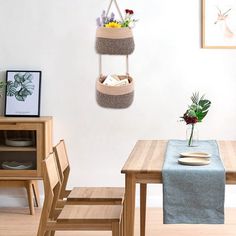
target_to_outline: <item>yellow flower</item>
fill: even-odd
[[[110,28],[121,28],[121,24],[116,22],[110,22],[106,24],[105,23],[105,27]]]

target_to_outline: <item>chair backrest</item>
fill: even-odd
[[[41,231],[41,228],[45,228],[48,220],[53,220],[55,215],[55,210],[57,202],[58,201],[61,188],[61,184],[59,175],[56,161],[54,153],[50,153],[48,157],[44,160],[42,166],[43,166],[44,180],[44,187],[45,197],[42,211],[38,233],[39,236]]]
[[[61,188],[61,183],[58,171],[57,162],[56,163],[55,153],[53,152],[54,153],[50,153],[48,157],[43,161],[44,175],[45,198],[45,201],[50,203],[50,207],[48,206],[48,210],[50,209],[50,213],[53,213],[55,209],[59,196]]]
[[[68,180],[70,171],[70,167],[67,152],[65,142],[64,140],[60,140],[60,142],[52,149],[54,150],[58,166],[59,176],[60,174],[60,179],[62,184],[60,198],[61,199],[64,197],[66,197],[66,187]]]

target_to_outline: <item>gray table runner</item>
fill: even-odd
[[[163,178],[163,200],[164,222],[166,224],[224,224],[224,207],[225,185],[225,170],[219,155],[217,142],[212,140],[206,141],[199,141],[199,147],[187,147],[186,141],[180,140],[170,140],[167,147],[164,165],[162,174]],[[187,166],[178,164],[179,153],[184,152],[191,152],[201,151],[209,153],[212,155],[210,159],[211,161],[210,165],[200,166]]]

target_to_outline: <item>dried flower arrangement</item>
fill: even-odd
[[[124,19],[120,20],[116,20],[115,18],[115,14],[113,13],[111,13],[109,17],[104,9],[102,13],[100,18],[99,16],[96,21],[97,23],[97,27],[115,28],[122,28],[126,27],[133,28],[138,20],[137,20],[133,18],[134,14],[134,11],[129,9],[125,9],[125,15]]]

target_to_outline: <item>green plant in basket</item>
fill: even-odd
[[[0,82],[0,97],[2,97],[2,93],[5,86],[5,82],[1,81]]]
[[[125,9],[125,18],[124,16],[123,20],[117,20],[115,19],[115,15],[113,12],[109,17],[103,9],[103,11],[101,15],[101,17],[99,17],[96,19],[97,25],[97,27],[116,28],[123,28],[127,27],[130,28],[134,28],[135,24],[138,20],[137,20],[133,18],[134,14],[134,11],[129,9]]]
[[[181,117],[183,121],[185,121],[187,125],[191,124],[191,131],[190,136],[188,140],[188,146],[191,146],[193,135],[194,129],[194,125],[198,122],[202,122],[203,118],[204,119],[208,112],[212,102],[204,98],[204,95],[200,97],[199,94],[199,92],[195,92],[191,97],[192,104],[189,107],[182,117]]]

